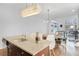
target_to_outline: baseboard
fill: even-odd
[[[7,48],[3,48],[1,49],[0,50],[0,56],[7,56]]]

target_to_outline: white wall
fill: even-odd
[[[22,18],[20,15],[20,11],[22,10],[17,7],[21,7],[16,4],[12,5],[13,4],[8,5],[10,4],[3,4],[1,5],[0,6],[0,48],[3,48],[4,47],[2,43],[2,37],[10,36],[14,35],[18,35],[28,33],[37,32],[41,32],[45,33],[46,31],[46,23],[43,23],[42,19],[43,20],[41,16],[42,15],[30,16],[32,17]]]

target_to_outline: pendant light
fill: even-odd
[[[27,9],[26,7],[23,11],[22,9],[21,15],[22,17],[26,17],[39,14],[41,12],[41,8],[40,8],[39,4],[33,4],[35,3],[32,4],[27,6]]]
[[[50,9],[47,9],[47,19],[42,21],[45,23],[48,23],[50,20],[50,16],[49,18],[50,14],[49,16],[50,12]]]
[[[49,34],[50,30],[49,25],[51,20],[50,19],[50,9],[46,10],[48,11],[48,15],[47,24],[47,34]]]

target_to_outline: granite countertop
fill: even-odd
[[[21,36],[14,36],[12,37],[7,37],[6,40],[18,47],[25,51],[26,52],[27,52],[32,55],[36,55],[36,54],[44,49],[50,45],[50,42],[47,40],[41,40],[37,43],[36,44],[35,40],[29,39],[26,40]],[[21,39],[24,39],[24,40],[21,41]]]

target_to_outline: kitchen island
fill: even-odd
[[[49,46],[50,42],[47,40],[39,40],[39,41],[37,44],[33,38],[33,40],[31,39],[27,39],[21,36],[14,36],[12,37],[8,37],[3,39],[6,43],[9,57],[10,56],[49,56]]]

